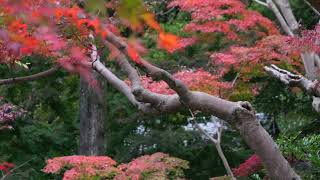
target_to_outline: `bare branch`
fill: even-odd
[[[274,0],[274,1],[278,6],[279,7],[284,18],[289,27],[292,32],[296,32],[298,30],[299,26],[299,24],[296,19],[290,6],[289,0]]]
[[[291,86],[297,86],[306,91],[309,95],[313,96],[313,100],[312,105],[315,111],[320,113],[320,82],[317,80],[312,81],[302,76],[294,74],[286,70],[280,68],[274,65],[272,65],[269,67],[265,66],[264,68],[267,73],[274,77],[278,79],[285,84]]]
[[[291,36],[294,36],[294,34],[290,28],[290,27],[287,23],[285,19],[282,15],[278,8],[272,0],[267,0],[268,7],[271,9],[277,18],[282,28],[285,32],[287,34]]]
[[[55,66],[45,71],[35,74],[28,76],[21,77],[17,77],[5,79],[0,80],[0,86],[3,85],[13,84],[18,83],[27,82],[37,80],[41,78],[49,76],[53,74],[58,71],[59,67],[60,66]]]
[[[180,110],[182,106],[177,95],[164,95],[153,93],[145,89],[141,86],[137,87],[133,90],[123,81],[116,76],[109,70],[99,61],[93,62],[93,68],[107,80],[110,84],[127,97],[130,102],[140,110],[145,113],[153,114],[157,114],[165,112],[168,113],[172,112],[176,112]],[[124,66],[128,64],[122,62],[122,67],[125,68]],[[129,73],[134,73],[130,71]],[[124,59],[121,60],[125,61]]]
[[[259,0],[255,0],[253,1],[263,6],[268,7],[268,4],[265,2]]]
[[[198,129],[200,133],[206,137],[213,143],[216,148],[221,159],[223,163],[228,175],[230,176],[232,180],[236,180],[231,169],[227,160],[222,150],[221,146],[221,142],[222,128],[218,128],[217,137],[217,139],[213,138],[210,134],[206,132],[206,130],[201,127],[198,123],[194,115],[194,114],[190,108],[189,110],[190,112],[192,117],[190,120],[193,122],[194,126]]]
[[[264,68],[267,73],[274,77],[278,79],[285,84],[291,86],[297,86],[301,88],[307,92],[308,94],[316,97],[320,97],[320,82],[317,80],[312,81],[308,79],[303,76],[294,74],[286,70],[280,68],[275,65],[271,65],[270,67],[266,66]]]
[[[114,87],[128,98],[128,99],[133,105],[138,106],[139,104],[135,99],[135,98],[131,92],[131,90],[129,86],[127,84],[117,77],[108,69],[98,60],[99,61],[94,62],[93,64],[93,68],[100,74]]]

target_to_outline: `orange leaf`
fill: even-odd
[[[88,26],[89,28],[93,28],[93,29],[97,34],[100,28],[98,27],[100,27],[100,23],[99,19],[94,19],[96,20],[92,20],[88,22]]]
[[[80,29],[83,25],[87,26],[89,24],[89,20],[87,19],[81,19],[77,21],[77,27]]]
[[[107,31],[101,31],[101,35],[104,40],[107,36],[108,34],[108,32]]]
[[[77,6],[73,6],[73,7],[67,10],[67,15],[72,18],[74,19],[78,19],[78,14],[80,10],[81,9]]]
[[[63,17],[65,12],[64,9],[58,8],[55,10],[55,15],[58,20],[59,20]]]
[[[127,49],[128,53],[128,56],[135,62],[139,64],[140,64],[142,63],[140,59],[140,57],[137,52],[135,48],[129,45],[128,45]]]
[[[178,37],[170,33],[168,33],[160,32],[159,37],[159,43],[158,41],[159,46],[163,48],[172,53],[173,51],[177,49],[179,45],[178,41]]]

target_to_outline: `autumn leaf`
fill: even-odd
[[[168,33],[160,32],[159,37],[159,39],[158,43],[159,47],[166,49],[167,51],[171,53],[177,49],[179,45],[178,41],[179,39],[178,37],[170,33]]]
[[[57,8],[56,10],[55,8],[55,17],[59,20],[64,16],[65,10],[61,8]]]
[[[127,49],[128,53],[128,56],[135,62],[139,64],[140,64],[142,63],[140,59],[140,57],[137,52],[137,50],[133,47],[129,45],[128,45]]]

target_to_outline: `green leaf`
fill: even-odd
[[[135,28],[140,26],[141,22],[141,15],[145,14],[146,12],[146,10],[142,1],[140,0],[122,0],[120,3],[120,4],[117,9],[117,12],[120,18],[127,21]]]

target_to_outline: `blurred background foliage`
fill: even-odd
[[[28,112],[25,116],[17,120],[14,125],[14,130],[0,131],[0,161],[12,162],[21,167],[13,173],[13,178],[20,179],[33,179],[37,180],[50,178],[41,172],[47,158],[77,154],[79,134],[78,124],[79,94],[79,76],[69,74],[63,70],[53,76],[33,82],[0,87],[0,96],[4,97],[4,100],[20,106]],[[107,149],[105,154],[113,158],[118,162],[127,162],[141,155],[160,151],[185,160],[189,161],[191,169],[186,172],[187,178],[201,180],[226,174],[221,161],[214,147],[208,140],[204,139],[195,131],[186,131],[182,126],[188,125],[187,118],[190,115],[186,112],[155,117],[142,115],[119,93],[113,87],[109,86],[104,90],[108,93],[105,100],[107,104],[106,125],[106,139]],[[258,80],[265,83],[258,96],[254,96],[244,87],[232,95],[232,100],[248,100],[253,103],[257,112],[264,113],[268,119],[265,127],[277,141],[285,155],[290,159],[300,174],[307,179],[320,179],[320,143],[320,125],[319,116],[312,111],[310,98],[301,92],[295,91],[268,77],[264,77]],[[149,51],[145,58],[172,72],[182,68],[203,68],[211,72],[212,67],[208,66],[209,57],[206,53],[226,48],[228,44],[223,43],[219,36],[210,39],[205,42],[188,47],[184,51],[171,54],[157,48],[157,44],[154,39],[155,33],[151,30],[147,30],[142,37],[143,42]],[[169,1],[144,0],[165,30],[183,37],[189,35],[181,30],[190,19],[190,15],[175,9],[167,9],[165,4]],[[222,146],[231,167],[236,167],[251,155],[252,153],[239,137],[241,135],[229,128],[223,134]],[[0,77],[3,78],[27,75],[42,71],[50,67],[51,62],[41,57],[29,57],[22,61],[29,64],[28,70],[19,67],[11,68],[0,65]],[[291,0],[294,11],[300,22],[310,28],[315,24],[318,17],[304,4],[303,0]],[[273,13],[250,1],[247,1],[249,8],[260,11],[264,15],[274,20]],[[254,174],[250,179],[262,179],[264,171]],[[115,71],[115,63],[107,60],[107,66]],[[99,10],[99,6],[87,7],[94,10]],[[105,52],[103,56],[107,56],[109,52]]]

